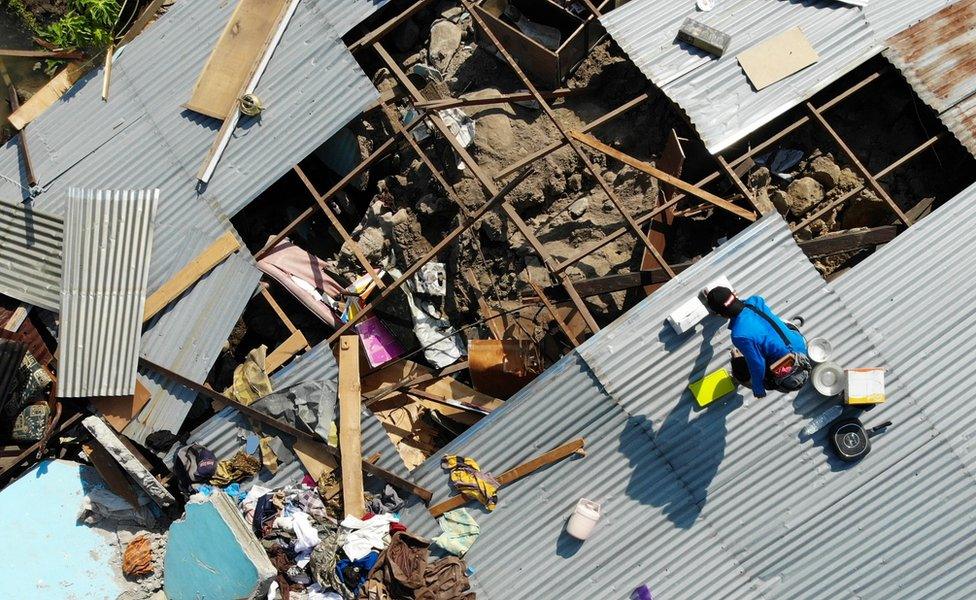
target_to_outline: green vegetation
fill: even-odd
[[[4,4],[21,19],[34,35],[60,48],[83,50],[90,54],[98,54],[109,46],[113,40],[116,25],[125,0],[88,0],[67,0],[67,10],[61,17],[51,23],[41,23],[22,0],[0,0]],[[64,61],[48,60],[45,64],[45,71],[50,74],[64,65]]]
[[[59,19],[35,32],[43,39],[61,48],[75,48],[87,50],[101,50],[107,47],[112,41],[114,27],[122,7],[117,0],[68,0],[69,10]]]

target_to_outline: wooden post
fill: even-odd
[[[339,407],[339,445],[341,457],[342,484],[344,513],[359,518],[363,516],[365,508],[363,487],[361,437],[360,429],[361,419],[361,388],[359,374],[359,340],[357,335],[347,335],[340,338],[338,393]]]

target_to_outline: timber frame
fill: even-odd
[[[884,76],[880,71],[873,73],[818,107],[806,102],[806,114],[734,159],[716,155],[716,170],[693,184],[680,180],[680,167],[674,172],[648,164],[608,146],[591,136],[592,131],[634,109],[651,98],[648,93],[641,93],[598,118],[573,130],[561,123],[549,102],[577,94],[580,90],[562,88],[540,92],[473,7],[475,0],[461,0],[482,37],[491,44],[524,86],[523,91],[476,99],[428,98],[413,83],[383,45],[383,39],[404,22],[432,1],[418,0],[349,45],[351,53],[374,52],[400,86],[399,99],[406,99],[419,114],[411,123],[403,123],[393,105],[394,93],[386,93],[371,110],[380,110],[393,128],[393,135],[377,147],[353,169],[322,194],[297,164],[293,169],[315,202],[254,254],[259,260],[297,227],[321,210],[332,226],[332,235],[350,248],[365,271],[376,283],[379,292],[355,318],[337,328],[327,341],[333,344],[410,278],[418,270],[490,210],[498,208],[526,240],[547,269],[553,282],[528,282],[574,347],[582,341],[557,315],[554,304],[544,293],[560,289],[554,296],[573,305],[591,333],[600,329],[584,301],[593,288],[585,282],[573,282],[566,269],[624,235],[633,235],[644,248],[642,271],[653,272],[653,278],[639,277],[627,281],[653,281],[654,287],[675,276],[676,270],[663,259],[664,236],[652,232],[651,223],[676,216],[690,216],[712,208],[726,211],[746,222],[755,220],[762,211],[739,172],[752,159],[804,125],[813,124],[826,133],[865,183],[811,213],[791,227],[796,234],[867,187],[883,199],[901,226],[910,226],[919,210],[902,211],[878,181],[947,137],[940,132],[875,174],[869,172],[825,118],[829,110]],[[419,158],[459,211],[460,225],[393,283],[385,284],[328,203],[371,167],[405,146]],[[556,260],[505,196],[528,174],[535,162],[568,145],[623,218],[623,226],[582,247],[566,259]],[[499,103],[513,103],[532,99],[560,133],[557,140],[490,175],[455,138],[437,111],[449,108]],[[598,152],[660,179],[663,197],[654,209],[638,217],[630,214],[610,185],[597,173],[588,152]],[[485,203],[475,211],[466,206],[411,132],[425,122],[434,134],[447,142],[484,191]],[[750,203],[746,209],[705,191],[703,187],[725,179]],[[262,293],[294,337],[297,331],[272,298],[266,283]],[[585,2],[591,13],[587,20],[601,15],[592,2]],[[687,199],[698,200],[679,209],[678,204]],[[874,239],[849,236],[843,239]],[[581,284],[587,293],[579,293]]]

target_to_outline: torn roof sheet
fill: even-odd
[[[730,0],[716,3],[716,8],[709,12],[695,12],[695,0],[633,0],[601,17],[601,22],[613,38],[654,85],[661,89],[688,117],[710,152],[716,154],[805,100],[881,50],[881,46],[864,17],[861,9],[830,0]],[[756,92],[736,59],[737,54],[790,28],[799,26],[819,56],[819,62]],[[722,57],[718,58],[676,39],[676,34],[687,16],[731,36],[731,43]]]
[[[159,187],[163,193],[149,290],[153,291],[181,267],[176,257],[188,239],[204,248],[227,229],[227,220],[378,98],[376,91],[343,44],[339,36],[384,3],[376,0],[320,0],[301,2],[255,92],[268,108],[259,118],[242,120],[208,187],[197,189],[196,173],[216,135],[220,122],[181,108],[233,9],[234,3],[210,1],[178,2],[127,46],[118,51],[113,68],[110,101],[101,101],[102,69],[91,72],[29,126],[35,168],[40,184],[35,202],[38,209],[62,215],[68,186],[118,188]],[[11,201],[30,197],[15,138],[0,148],[0,195]]]
[[[63,233],[62,218],[34,209],[30,203],[0,201],[0,293],[33,305],[56,311],[60,303],[60,292]]]
[[[889,39],[884,54],[903,75],[922,100],[936,111],[945,125],[970,152],[976,155],[976,63],[976,0],[962,0],[947,7]]]
[[[724,323],[713,316],[682,337],[665,322],[668,312],[722,274],[744,295],[761,294],[783,316],[803,315],[806,336],[827,336],[843,366],[890,366],[840,297],[817,274],[778,215],[768,215],[681,274],[567,356],[507,402],[441,451],[475,457],[482,467],[498,474],[575,437],[586,437],[587,457],[563,460],[501,490],[498,508],[490,513],[469,504],[483,532],[465,558],[477,568],[473,579],[481,599],[606,596],[608,589],[624,597],[640,584],[648,584],[655,598],[782,598],[869,597],[876,598],[965,597],[976,583],[976,553],[959,545],[976,532],[966,507],[976,501],[973,477],[922,411],[895,370],[887,375],[888,402],[863,417],[869,426],[890,418],[896,425],[873,441],[871,455],[856,465],[842,464],[826,450],[825,430],[808,439],[800,431],[830,404],[810,390],[755,399],[745,388],[705,410],[696,410],[687,383],[728,364],[729,334]],[[591,538],[582,544],[568,537],[563,528],[577,500],[584,497],[603,503],[603,514]],[[438,453],[412,472],[418,484],[433,490],[435,503],[451,493]],[[420,533],[434,536],[439,530],[420,505],[406,509],[403,520],[420,523]],[[518,568],[520,587],[511,587],[512,568]],[[949,396],[930,401],[955,402]]]
[[[141,337],[142,319],[159,190],[100,190],[72,188],[69,192],[69,204],[65,216],[64,254],[58,341],[59,361],[57,390],[59,397],[115,396],[134,394]]]

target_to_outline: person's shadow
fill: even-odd
[[[738,392],[718,400],[704,409],[700,408],[686,385],[679,401],[666,417],[655,434],[652,421],[643,415],[631,416],[620,439],[619,450],[628,457],[632,471],[626,491],[629,497],[643,504],[661,507],[670,520],[678,527],[685,529],[693,526],[705,505],[709,488],[725,455],[728,415],[743,404],[743,398]],[[708,366],[714,356],[713,338],[724,324],[722,320],[712,317],[706,319],[700,332],[679,336],[666,324],[658,336],[668,351],[675,351],[696,335],[701,335],[701,348],[687,378],[688,385],[706,375]],[[647,444],[641,444],[633,434],[638,433],[645,438],[650,438]],[[661,472],[663,465],[674,476],[665,478]]]

